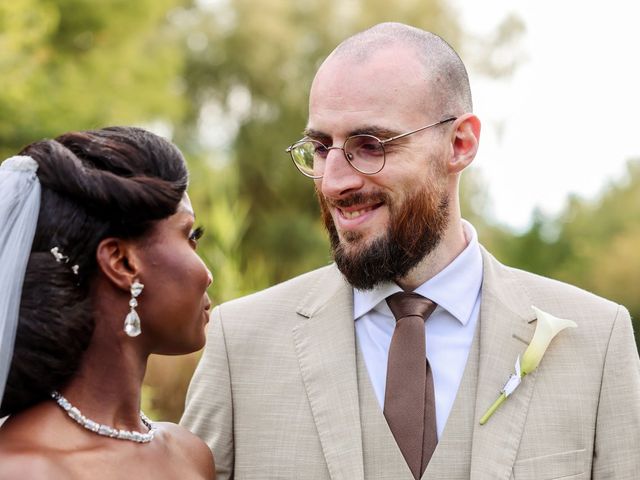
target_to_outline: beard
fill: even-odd
[[[334,260],[338,268],[352,286],[361,290],[370,290],[382,282],[395,281],[404,277],[438,246],[448,224],[449,214],[449,201],[445,188],[432,185],[428,185],[415,192],[398,204],[394,204],[386,193],[356,193],[347,198],[332,202],[333,206],[343,208],[356,204],[368,203],[385,204],[389,210],[389,225],[383,234],[366,244],[362,234],[357,232],[345,232],[341,241],[330,212],[328,203],[321,193],[317,192],[321,209],[322,218],[329,235]]]

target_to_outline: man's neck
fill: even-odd
[[[467,246],[469,242],[461,220],[457,218],[457,221],[451,223],[436,248],[424,257],[419,264],[415,267],[404,277],[395,281],[404,291],[412,291],[416,288],[435,276],[454,260]]]

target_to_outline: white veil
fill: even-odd
[[[29,156],[14,156],[4,161],[0,166],[0,402],[3,397],[12,357],[18,319],[21,294],[25,273],[39,215],[41,188],[36,174],[38,163]]]

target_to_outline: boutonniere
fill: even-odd
[[[570,320],[558,318],[537,308],[532,306],[537,318],[537,323],[533,338],[522,356],[521,360],[519,355],[515,364],[515,373],[512,374],[504,386],[500,395],[483,416],[480,420],[480,424],[484,425],[506,398],[512,394],[522,381],[522,377],[534,371],[538,366],[552,339],[563,330],[568,327],[576,328],[577,324]]]

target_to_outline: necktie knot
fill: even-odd
[[[436,307],[435,303],[419,294],[412,292],[399,292],[389,296],[386,300],[388,305],[397,321],[408,316],[418,316],[425,320],[433,312]]]

